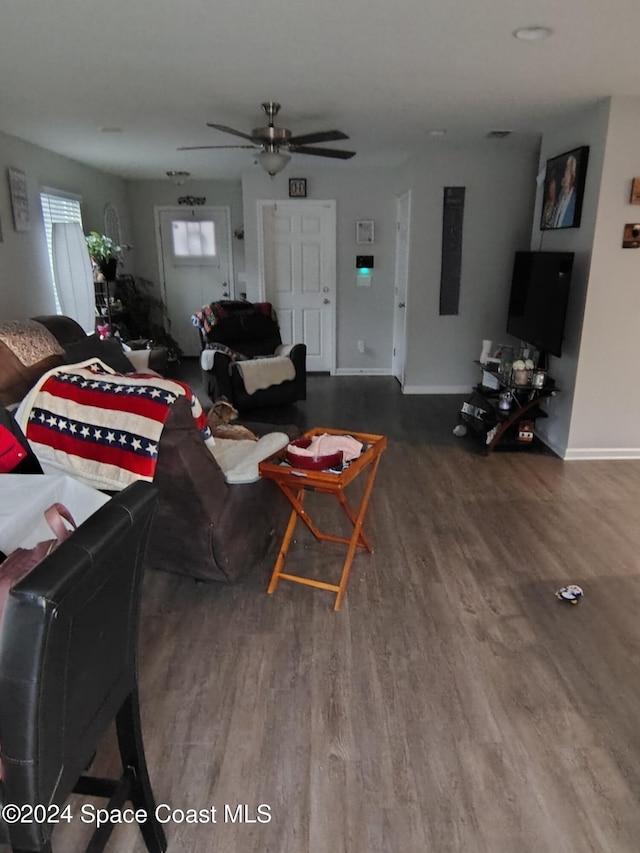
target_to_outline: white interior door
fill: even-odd
[[[232,298],[231,286],[233,281],[230,224],[230,210],[226,207],[177,207],[173,208],[157,208],[160,261],[168,315],[171,325],[171,333],[187,357],[200,355],[200,348],[196,331],[191,322],[191,316],[204,305],[222,299]]]
[[[403,387],[406,356],[406,310],[408,286],[410,219],[411,195],[409,190],[397,199],[396,261],[395,266],[393,346],[392,369],[393,374]]]
[[[336,222],[335,201],[297,201],[258,202],[259,233],[262,237],[261,268],[263,290],[266,300],[273,304],[277,312],[284,343],[305,343],[307,348],[307,371],[312,372],[335,372],[334,328],[335,324],[336,260]]]

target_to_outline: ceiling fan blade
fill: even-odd
[[[304,145],[313,143],[326,142],[345,140],[349,138],[345,133],[337,130],[329,130],[331,131],[317,132],[293,137],[288,141],[292,144],[299,145]]]
[[[205,145],[201,146],[190,146],[180,147],[176,150],[181,151],[193,150],[216,149],[254,149],[257,147],[254,145]]]
[[[308,147],[292,145],[289,150],[293,153],[318,156],[337,159],[349,159],[354,156],[356,152],[333,149]]]
[[[252,136],[241,131],[234,129],[230,127],[216,124],[212,123],[207,123],[207,126],[240,137],[248,140],[252,140]]]

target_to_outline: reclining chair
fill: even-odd
[[[136,668],[136,653],[142,561],[150,520],[156,503],[156,488],[149,484],[137,481],[102,507],[10,590],[0,624],[0,735],[2,766],[0,786],[0,841],[9,844],[15,853],[38,851],[51,853],[51,837],[57,808],[61,813],[71,793],[108,798],[108,810],[120,810],[127,799],[149,816],[139,826],[149,853],[161,853],[167,848],[163,828],[155,818],[155,805],[146,767],[139,716]],[[84,775],[100,739],[115,719],[123,773],[119,781]],[[112,828],[106,823],[94,832],[89,848],[94,853],[103,850]],[[9,804],[29,815],[29,807],[39,806],[31,821],[10,822]]]
[[[270,303],[252,303],[244,301],[219,301],[192,315],[194,324],[198,328],[202,350],[201,364],[208,377],[208,394],[214,400],[224,395],[240,411],[261,407],[283,405],[306,399],[306,346],[302,344],[283,346],[278,323]]]

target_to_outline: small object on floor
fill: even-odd
[[[487,445],[491,444],[498,431],[499,426],[497,423],[492,429],[487,432],[485,441]]]
[[[463,424],[457,424],[453,430],[453,434],[457,437],[464,437],[467,433],[467,427]]]
[[[558,590],[555,594],[557,599],[563,602],[575,605],[577,604],[583,595],[583,591],[581,587],[574,584],[571,584]]]

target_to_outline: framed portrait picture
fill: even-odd
[[[374,220],[360,220],[356,222],[356,240],[358,244],[373,244],[375,239],[374,228]]]
[[[580,224],[589,150],[587,145],[564,153],[547,161],[544,185],[540,230],[553,230],[567,228],[577,228]]]
[[[26,176],[24,171],[9,167],[8,170],[8,177],[15,231],[24,232],[29,230],[29,211]]]
[[[306,179],[298,178],[289,178],[289,197],[294,198],[306,198],[307,194],[307,183]]]

